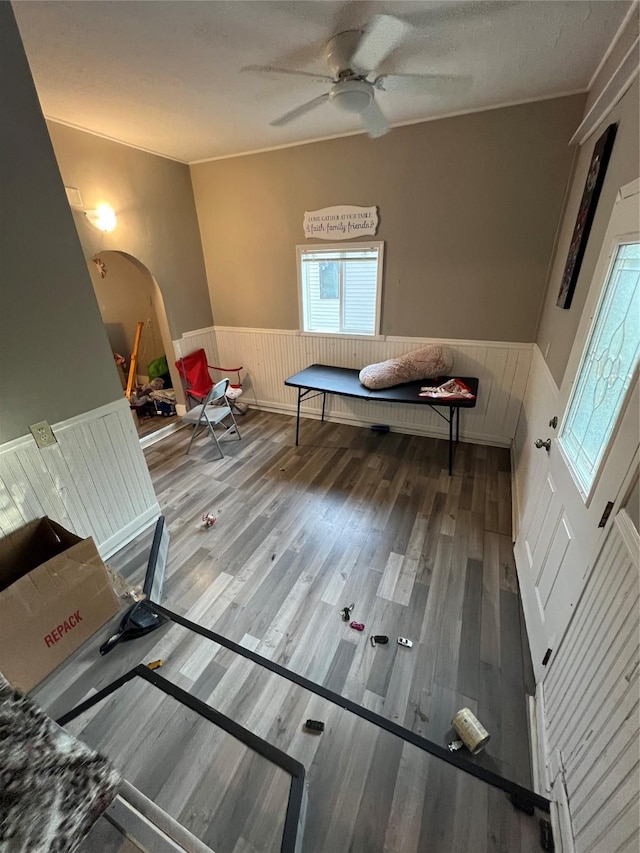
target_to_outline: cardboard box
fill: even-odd
[[[0,670],[13,686],[23,691],[29,691],[119,611],[119,603],[110,585],[106,569],[92,538],[82,539],[47,517],[31,523],[0,540]]]

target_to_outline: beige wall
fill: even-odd
[[[88,266],[103,320],[112,349],[128,359],[133,350],[138,321],[143,321],[144,326],[139,357],[139,374],[146,375],[148,362],[165,354],[164,348],[154,301],[154,283],[150,274],[134,264],[119,252],[104,252],[98,256],[105,266],[106,274],[102,279],[95,264],[90,261]]]
[[[10,4],[0,2],[0,134],[2,277],[0,292],[0,438],[2,442],[27,434],[29,425],[44,419],[55,423],[121,398],[122,394],[84,258]]]
[[[637,80],[588,140],[581,147],[558,238],[538,333],[538,344],[558,385],[562,383],[567,363],[618,189],[640,176],[640,158],[639,85]],[[609,124],[618,122],[616,138],[573,297],[571,307],[567,310],[556,306],[557,296],[594,146],[601,134]]]
[[[378,239],[386,240],[382,330],[383,334],[533,342],[551,253],[573,155],[567,144],[582,115],[584,96],[574,96],[402,127],[375,141],[361,135],[191,166],[191,170],[215,323],[228,326],[285,329],[299,328],[295,246],[305,243],[302,228],[303,212],[336,204],[379,205],[380,218]]]
[[[175,340],[185,331],[210,325],[212,320],[201,246],[189,170],[185,165],[52,122],[48,122],[49,131],[64,184],[79,189],[85,209],[95,208],[99,203],[110,203],[117,215],[117,228],[107,235],[95,229],[80,212],[73,212],[86,260],[105,250],[122,251],[138,259],[156,279],[163,295],[171,335]]]

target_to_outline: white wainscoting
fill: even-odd
[[[403,354],[429,343],[444,344],[454,352],[454,374],[477,376],[480,382],[478,404],[475,409],[462,412],[460,421],[461,437],[472,442],[509,447],[514,437],[530,366],[532,344],[517,343],[387,337],[383,339],[304,335],[296,331],[222,327],[213,327],[185,334],[181,340],[173,342],[178,357],[203,346],[211,363],[225,366],[244,365],[243,379],[244,399],[250,406],[286,413],[295,413],[297,397],[296,390],[283,385],[286,378],[314,362],[356,368]],[[329,395],[327,399],[327,417],[331,420],[367,426],[374,423],[386,423],[396,431],[441,437],[447,435],[447,426],[439,416],[424,406],[394,406]],[[307,417],[320,417],[320,398],[302,404],[302,413]]]
[[[574,847],[576,853],[594,853],[618,850],[638,850],[640,837],[638,826],[639,770],[638,740],[640,732],[638,704],[640,655],[639,628],[639,568],[640,538],[627,513],[622,509],[614,520],[572,620],[543,685],[547,745],[554,800],[566,802],[571,820],[563,822],[572,835],[562,849]]]
[[[153,522],[160,510],[127,401],[122,399],[52,426],[58,443],[40,450],[30,434],[0,446],[0,535],[6,535],[31,520],[47,515],[81,537],[92,536],[103,558],[107,558]]]
[[[540,494],[542,483],[548,471],[548,455],[535,448],[534,443],[537,438],[555,437],[555,433],[548,423],[554,415],[561,415],[557,410],[558,398],[558,388],[553,378],[538,346],[534,344],[532,350],[532,361],[526,390],[512,448],[512,464],[514,515],[514,537],[520,537],[527,532],[520,529],[531,503],[536,501]]]

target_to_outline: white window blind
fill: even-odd
[[[298,271],[299,275],[302,325],[303,331],[352,335],[378,335],[382,263],[382,243],[334,247],[298,246]]]

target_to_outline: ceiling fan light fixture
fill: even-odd
[[[333,84],[330,90],[298,106],[270,122],[272,127],[282,127],[296,120],[329,101],[342,111],[359,117],[360,123],[371,139],[388,133],[390,126],[378,102],[376,91],[430,96],[460,93],[470,86],[471,78],[436,74],[378,74],[377,70],[386,57],[399,46],[413,28],[410,23],[392,15],[375,14],[363,30],[349,30],[337,33],[327,42],[325,57],[332,76],[272,66],[248,66],[242,70],[308,77],[327,81]],[[383,103],[387,96],[380,96]]]
[[[360,114],[368,108],[374,97],[374,93],[373,86],[365,80],[342,80],[335,84],[330,91],[329,96],[331,102],[341,110],[351,113]]]

